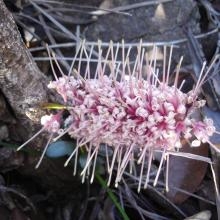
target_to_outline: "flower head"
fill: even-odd
[[[193,146],[197,146],[201,142],[207,142],[216,130],[211,119],[205,119],[202,121],[196,121],[192,116],[193,112],[204,105],[206,101],[198,99],[198,90],[206,76],[201,76],[194,89],[188,93],[184,93],[177,86],[176,80],[173,86],[168,85],[169,72],[164,71],[162,75],[163,80],[159,80],[158,71],[156,68],[156,60],[148,62],[148,58],[144,59],[145,55],[145,51],[139,47],[133,70],[131,71],[129,61],[125,57],[124,51],[122,51],[122,63],[117,63],[115,55],[111,46],[106,54],[111,54],[110,59],[109,57],[103,58],[101,52],[99,55],[96,72],[94,78],[90,77],[90,62],[84,46],[82,45],[82,51],[84,51],[87,57],[87,66],[84,80],[80,75],[80,68],[75,70],[76,76],[63,76],[50,83],[48,87],[57,91],[62,97],[64,102],[68,107],[69,116],[64,119],[61,124],[61,118],[56,115],[44,116],[42,119],[42,124],[49,133],[58,133],[60,126],[64,129],[63,134],[67,133],[73,138],[77,140],[77,146],[67,161],[66,165],[75,154],[76,159],[80,148],[85,146],[88,152],[87,160],[84,168],[82,172],[83,178],[90,173],[91,166],[93,169],[91,180],[93,180],[96,161],[101,144],[105,144],[106,148],[106,154],[107,168],[109,175],[109,179],[108,183],[110,183],[114,166],[118,167],[115,180],[116,185],[120,181],[124,171],[129,163],[134,163],[135,157],[139,163],[144,164],[146,158],[149,158],[153,151],[158,150],[165,152],[168,151],[175,151],[182,147],[181,142],[182,139],[194,139]],[[113,148],[113,154],[110,164],[107,148]],[[108,64],[111,74],[106,73]],[[142,166],[140,182],[142,178],[143,166]],[[142,72],[144,68],[146,72]],[[144,79],[142,75],[146,76]]]

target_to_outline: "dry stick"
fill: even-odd
[[[158,195],[164,199],[162,200],[164,200],[170,205],[180,214],[185,217],[186,217],[186,215],[180,208],[167,198],[164,194],[159,191],[154,187],[153,188],[150,184],[149,187],[149,189],[154,192]],[[158,186],[159,184],[161,185],[160,181],[158,181]],[[163,185],[164,187],[164,184]]]
[[[143,42],[142,45],[144,47],[151,47],[155,45],[158,46],[165,46],[163,45],[174,47],[179,47],[175,44],[180,44],[186,42],[187,42],[187,40],[186,38],[182,38],[182,39],[170,41],[166,41],[150,42]],[[216,28],[212,30],[202,34],[200,34],[193,36],[197,39],[199,39],[207,37],[218,32],[218,28]],[[75,42],[70,42],[66,43],[62,43],[48,46],[51,48],[64,47],[64,48],[67,47],[75,46],[78,44]],[[139,42],[136,43],[124,43],[124,48],[135,47],[139,46]],[[41,47],[30,48],[29,51],[31,52],[40,51],[38,50],[43,50],[46,48],[43,46],[39,46]],[[94,42],[90,41],[86,43],[89,47],[90,46],[92,45],[97,46],[97,42]],[[108,47],[110,43],[106,42],[102,42],[102,47]],[[113,43],[114,48],[116,45],[117,47],[117,43]]]
[[[40,2],[44,3],[47,2],[53,4],[58,4],[64,6],[72,7],[86,9],[92,9],[96,10],[96,11],[88,12],[86,13],[89,13],[93,15],[101,15],[103,14],[98,14],[97,11],[103,11],[106,12],[118,14],[123,15],[127,15],[131,16],[131,14],[126,12],[115,11],[114,9],[110,9],[98,7],[93,6],[89,5],[83,5],[75,4],[71,3],[61,2],[46,0],[32,0],[36,2]],[[77,10],[76,8],[75,10]],[[84,10],[83,12],[85,12]],[[58,9],[59,11],[59,8]]]
[[[190,195],[188,196],[193,197],[200,200],[213,205],[217,205],[214,202],[197,195],[189,192],[185,190],[178,188],[179,187],[170,186],[170,189],[174,189],[178,191],[184,193],[182,194]],[[125,175],[137,181],[138,181],[138,178],[131,175],[127,172],[125,172]],[[163,182],[159,181],[158,182],[157,186],[158,185],[165,187],[165,184]],[[154,187],[150,185],[148,186],[151,190],[155,190],[156,193],[157,191],[158,190]],[[175,206],[175,204],[168,200],[168,202],[174,206]],[[136,184],[132,184],[132,187],[137,188]],[[148,181],[151,183],[153,183],[153,180]],[[163,196],[163,195],[164,194],[160,195]]]
[[[140,215],[140,213],[149,218],[154,220],[158,219],[163,220],[169,220],[168,218],[164,217],[149,211],[147,211],[141,207],[137,204],[136,200],[133,195],[135,195],[127,184],[125,180],[123,182],[125,186],[124,189],[125,187],[125,193],[124,193],[126,197],[128,202],[130,203],[132,207],[135,207],[139,213]],[[138,198],[139,200],[139,197],[135,197]]]
[[[145,219],[141,211],[140,212],[140,207],[137,203],[134,197],[133,197],[131,189],[129,187],[124,179],[122,179],[125,186],[124,188],[123,186],[123,190],[126,192],[124,193],[128,198],[128,200],[132,201],[133,205],[131,206],[134,207],[138,212],[141,217],[142,220],[143,220]],[[120,192],[121,190],[121,186],[119,191]]]
[[[38,20],[30,16],[25,14],[22,12],[18,13],[20,14],[14,14],[15,16],[16,22],[21,22],[20,20],[22,20],[22,17],[26,18],[31,21],[34,21],[32,22],[42,26],[41,22]],[[56,36],[59,36],[66,39],[72,39],[62,32],[52,27],[48,26],[46,27],[52,32],[56,34]],[[29,48],[30,51],[35,51],[35,48],[37,52],[39,49],[37,48],[43,48],[39,50],[41,50],[45,49],[45,46],[39,46],[41,47],[37,47]],[[39,37],[39,41],[42,41],[41,37],[40,39]],[[33,35],[36,33],[32,33]],[[21,19],[20,18],[21,16]]]
[[[133,9],[140,8],[145,6],[156,5],[164,3],[167,3],[172,1],[174,0],[154,0],[152,1],[146,1],[138,3],[126,5],[127,6],[121,6],[110,9],[101,8],[97,8],[92,6],[82,6],[74,4],[71,4],[65,3],[66,5],[83,8],[98,9],[90,14],[96,15],[100,15],[100,14],[96,12],[101,10],[104,11],[103,14],[112,13],[119,13],[125,15],[132,15],[128,13],[124,13],[120,11],[125,11]],[[49,3],[54,3],[58,4],[58,2],[52,1],[45,1]],[[41,0],[33,0],[36,2],[45,2],[44,0],[40,1]],[[62,5],[64,4],[63,2]]]
[[[14,194],[19,197],[23,198],[26,202],[33,210],[36,214],[37,211],[36,208],[30,199],[26,196],[20,192],[12,188],[7,187],[2,185],[0,185],[0,189],[1,193],[4,192],[9,192]]]
[[[75,35],[60,23],[50,15],[46,13],[44,9],[43,9],[33,2],[34,1],[29,0],[30,2],[34,7],[35,8],[46,17],[53,23],[61,30],[66,34],[72,38],[73,40],[77,41],[77,39]]]
[[[207,203],[214,205],[217,205],[214,202],[204,198],[200,196],[194,194],[182,189],[178,188],[179,187],[170,186],[170,189],[174,189],[179,191],[185,194],[198,199]],[[123,173],[128,177],[133,179],[137,181],[138,181],[138,177],[133,176],[127,172]],[[164,182],[158,181],[157,185],[159,185],[165,187],[165,184],[163,183]],[[147,186],[151,189],[155,189],[156,191],[156,188],[150,185]],[[131,185],[135,188],[137,188],[136,184]],[[153,183],[153,180],[151,180],[148,182]]]
[[[189,197],[193,197],[204,202],[215,206],[216,205],[215,202],[212,201],[197,195],[189,192],[185,190],[178,188],[179,187],[170,186],[170,188],[178,191],[182,193],[191,196]],[[163,185],[164,185],[164,184],[158,181],[158,184]]]
[[[57,12],[64,12],[62,13],[69,12],[76,12],[88,15],[95,15],[97,16],[106,14],[111,13],[119,14],[128,16],[132,16],[132,14],[124,12],[119,12],[111,10],[101,8],[101,9],[99,8],[98,7],[96,11],[88,11],[77,9],[72,8],[68,8],[62,7],[64,8],[58,7],[60,8],[52,8],[45,10],[45,11],[49,13],[50,11],[50,13]],[[57,15],[60,16],[62,18],[61,16],[63,15]]]
[[[82,58],[81,61],[79,58],[75,58],[75,55],[74,57],[56,57],[56,60],[60,60],[73,61],[75,59],[75,61],[80,61],[78,62],[82,61],[80,62],[86,62],[87,60],[86,58]],[[50,58],[48,57],[34,57],[33,60],[37,62],[38,61],[47,61],[45,62],[49,61]],[[97,63],[98,61],[98,59],[90,59],[90,63]],[[121,62],[122,61],[117,61],[116,64],[120,64]],[[102,64],[104,61],[105,60],[102,60]],[[53,58],[52,59],[53,61]]]
[[[116,7],[110,10],[115,11],[124,11],[133,9],[140,8],[146,6],[153,5],[157,4],[156,5],[169,2],[174,1],[172,0],[154,0],[152,1],[146,1],[138,3],[128,5],[124,6],[122,6]]]
[[[45,10],[40,7],[32,1],[30,0],[29,0],[32,5],[40,12],[45,16],[53,23],[58,27],[66,34],[71,37],[71,38],[77,42],[78,42],[78,38],[70,31],[59,22],[51,16],[45,12]],[[93,56],[94,54],[97,58],[98,56],[98,52],[97,54],[94,50],[93,52]],[[89,50],[91,49],[87,46],[86,48]]]
[[[41,23],[48,38],[51,44],[56,44],[56,42],[47,25],[46,24],[46,23],[42,15],[41,14],[38,16]],[[67,71],[68,71],[70,67],[68,63],[64,60],[61,59],[61,62],[63,66],[64,66]],[[61,50],[57,48],[56,50],[55,50],[57,54],[61,57],[64,57],[61,51],[59,51]]]

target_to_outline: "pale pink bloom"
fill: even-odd
[[[108,61],[102,60],[101,53],[98,59],[97,68],[94,79],[90,78],[90,63],[87,55],[87,66],[84,79],[78,75],[74,76],[63,76],[50,83],[48,87],[55,90],[62,96],[64,103],[68,106],[69,116],[61,123],[61,117],[56,115],[44,116],[40,122],[49,133],[58,133],[60,127],[64,129],[63,134],[67,133],[73,138],[77,140],[77,147],[68,159],[65,165],[67,165],[73,156],[77,159],[78,155],[78,150],[83,147],[88,150],[88,155],[85,167],[82,172],[83,180],[87,174],[91,174],[91,181],[93,181],[96,161],[100,144],[106,144],[106,165],[109,176],[108,184],[110,184],[112,176],[113,169],[117,168],[115,183],[117,185],[121,178],[128,164],[132,164],[137,160],[144,165],[147,158],[150,165],[152,158],[152,154],[156,149],[163,152],[170,151],[175,151],[182,147],[181,143],[181,139],[188,138],[194,139],[193,145],[198,146],[200,142],[207,142],[215,131],[211,118],[200,121],[196,121],[192,117],[193,112],[205,104],[205,100],[198,100],[198,92],[206,76],[201,71],[201,76],[194,89],[188,93],[184,93],[177,87],[176,80],[173,86],[168,85],[169,72],[164,72],[161,82],[158,77],[158,71],[155,67],[155,60],[149,63],[147,58],[144,60],[144,50],[139,50],[133,70],[130,70],[130,63],[122,57],[122,66],[115,65],[117,57],[112,53]],[[105,74],[106,66],[109,64],[111,72],[110,75]],[[113,148],[113,154],[110,160],[108,153],[108,148]],[[143,177],[143,166],[142,164],[139,188]],[[149,179],[149,169],[146,174],[145,187]],[[143,65],[147,66],[147,72],[142,73]],[[142,78],[142,74],[148,77],[146,79]],[[79,69],[74,72],[80,72],[80,67]],[[85,51],[84,46],[81,51]],[[166,69],[169,70],[170,66]]]
[[[55,115],[52,114],[43,116],[41,119],[41,124],[48,132],[52,133],[56,133],[58,132],[60,128],[61,118],[61,114],[59,113]]]

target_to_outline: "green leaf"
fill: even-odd
[[[107,185],[106,181],[97,173],[96,172],[95,176],[98,181],[103,188],[107,191],[109,197],[112,201],[116,207],[123,218],[125,220],[129,220],[129,218],[125,211],[118,201],[117,197],[116,197],[112,191]]]
[[[68,107],[64,105],[56,103],[42,103],[41,106],[41,108],[46,109],[57,109],[58,110],[67,109]]]

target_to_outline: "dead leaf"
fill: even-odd
[[[180,204],[184,202],[189,196],[189,195],[184,194],[179,191],[177,189],[171,188],[173,187],[185,190],[186,191],[191,193],[195,192],[203,179],[205,175],[208,164],[204,162],[192,159],[184,158],[185,157],[170,156],[169,169],[169,190],[166,194],[169,199],[176,204]],[[185,142],[181,151],[182,152],[194,154],[206,157],[208,156],[208,152],[209,150],[208,145],[204,144],[199,147],[194,148],[189,146],[185,140]]]

